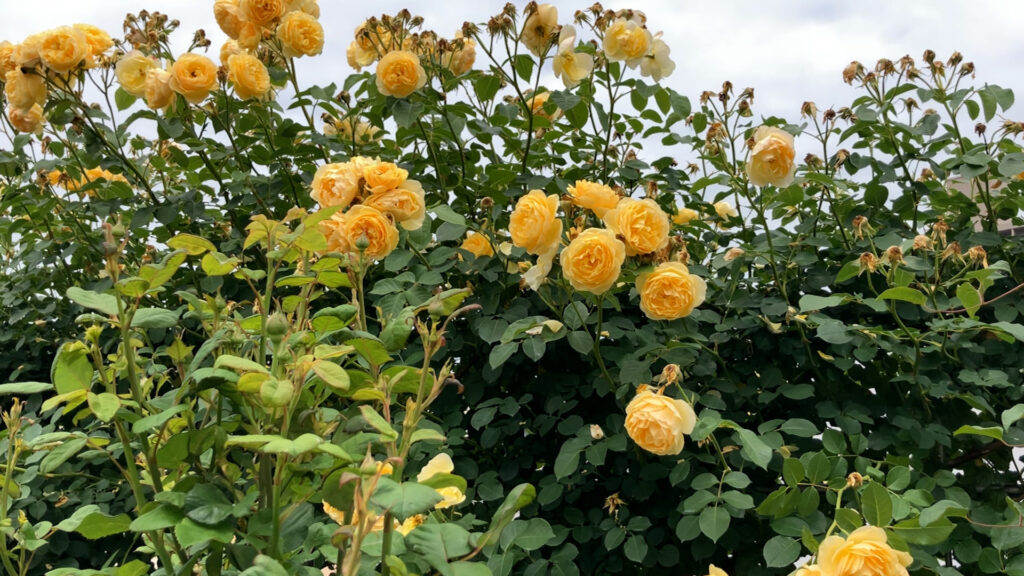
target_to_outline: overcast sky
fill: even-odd
[[[847,104],[860,93],[841,82],[841,70],[853,58],[870,65],[882,56],[895,60],[907,53],[919,60],[924,48],[931,48],[944,60],[955,49],[976,65],[977,84],[995,83],[1024,95],[1024,60],[1021,56],[1024,3],[1018,0],[722,0],[715,2],[684,0],[635,0],[631,2],[606,2],[606,8],[636,8],[646,12],[652,32],[662,30],[678,69],[664,82],[695,101],[701,90],[718,90],[723,80],[731,80],[738,90],[747,86],[756,88],[755,112],[756,116],[780,115],[796,121],[802,101],[814,100],[820,109]],[[163,12],[183,22],[175,41],[184,50],[194,29],[205,28],[213,42],[213,56],[225,38],[212,19],[212,0],[3,0],[4,16],[0,21],[0,38],[18,42],[28,34],[64,23],[89,22],[119,36],[124,13],[144,8]],[[505,3],[488,0],[375,1],[321,0],[322,19],[327,35],[324,56],[303,59],[299,66],[302,84],[341,82],[350,71],[344,54],[356,25],[366,18],[405,7],[425,17],[425,27],[450,37],[465,19],[483,23]],[[557,1],[560,23],[569,23],[573,11],[590,5],[586,0],[578,2]]]

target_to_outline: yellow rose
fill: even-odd
[[[441,474],[451,474],[454,470],[454,465],[450,456],[444,453],[439,453],[426,464],[417,476],[417,482],[423,482],[436,475]],[[444,509],[459,504],[465,500],[465,496],[459,488],[455,487],[444,487],[436,490],[444,499],[439,503],[435,505],[435,509]]]
[[[313,178],[311,196],[322,207],[340,206],[343,208],[349,206],[356,197],[361,196],[362,191],[361,184],[365,168],[376,164],[374,160],[363,157],[354,157],[348,162],[327,164],[319,167]]]
[[[738,217],[738,213],[736,210],[728,201],[722,200],[714,204],[714,209],[719,218],[723,220],[729,220]]]
[[[693,409],[687,402],[652,392],[644,386],[626,407],[625,427],[628,434],[640,448],[657,455],[675,455],[680,453],[684,446],[684,434],[691,434],[696,422],[696,416]],[[713,566],[709,568],[711,576],[717,575]]]
[[[562,116],[562,110],[557,108],[554,112],[550,114],[544,110],[544,106],[549,99],[551,94],[547,91],[538,93],[527,99],[526,104],[532,115],[546,119],[553,122]]]
[[[893,550],[888,544],[886,534],[882,528],[874,526],[862,526],[851,533],[846,539],[835,535],[826,538],[821,544],[817,554],[820,571],[831,576],[908,576],[907,568],[913,560],[909,553]]]
[[[310,15],[316,18],[320,18],[320,9],[317,0],[288,0],[286,9],[288,13],[299,11]]]
[[[408,172],[394,164],[389,162],[379,162],[364,168],[363,173],[367,190],[372,194],[377,194],[389,191],[399,187],[408,178]]]
[[[41,130],[44,119],[43,108],[38,104],[34,104],[30,108],[22,109],[12,107],[8,108],[8,119],[17,131],[24,133],[35,133]]]
[[[34,67],[41,62],[40,57],[40,50],[45,33],[36,33],[29,36],[13,48],[11,57],[17,67],[28,68]]]
[[[537,6],[535,11],[525,20],[520,39],[534,55],[540,57],[548,48],[553,34],[557,26],[558,12],[556,7],[551,4],[542,4]]]
[[[705,576],[729,576],[725,571],[719,568],[712,564],[709,567],[709,573]]]
[[[457,45],[460,40],[462,42],[461,47],[452,52],[448,64],[448,68],[456,77],[466,73],[471,70],[476,58],[476,43],[474,39],[470,38],[464,38],[461,31],[457,31],[455,37],[456,41],[452,44]]]
[[[426,73],[420,63],[419,59],[414,53],[407,51],[393,51],[385,55],[378,64],[376,72],[376,84],[379,91],[385,95],[404,98],[426,84]]]
[[[666,43],[660,38],[661,33],[659,32],[652,45],[651,51],[642,58],[640,65],[642,75],[652,77],[653,80],[658,81],[665,77],[669,76],[674,70],[676,65],[669,57],[670,50]]]
[[[698,212],[695,210],[687,208],[678,208],[676,213],[673,217],[673,222],[678,225],[686,225],[700,216]]]
[[[167,108],[172,102],[175,94],[170,85],[171,75],[167,70],[156,68],[152,68],[147,74],[144,90],[144,98],[148,107],[155,110]]]
[[[747,172],[751,183],[757,186],[764,186],[770,184],[780,187],[788,186],[793,180],[796,171],[794,137],[786,131],[773,127],[761,126],[754,133],[754,145],[751,151],[751,156],[747,166]]]
[[[625,61],[628,67],[634,68],[641,63],[643,59],[650,51],[653,44],[653,38],[650,32],[636,18],[628,20],[624,18],[619,18],[612,23],[610,27],[606,30],[603,42],[604,51],[608,59],[612,61]]]
[[[346,53],[348,65],[357,71],[364,67],[369,65],[376,60],[376,52],[371,50],[366,50],[360,46],[357,41],[352,41],[349,46]]]
[[[324,128],[324,134],[330,136],[337,136],[341,139],[348,142],[365,143],[373,142],[379,139],[379,129],[371,124],[361,121],[357,121],[352,118],[344,118],[342,119],[333,119],[325,123]]]
[[[283,51],[286,57],[314,56],[321,53],[324,45],[324,31],[320,22],[312,15],[303,11],[293,11],[285,15],[278,27],[276,33],[282,44]]]
[[[792,576],[825,576],[825,575],[821,568],[816,564],[806,564],[800,567]]]
[[[157,62],[140,51],[134,50],[119,59],[115,66],[115,73],[122,89],[131,94],[138,97],[145,96],[148,73],[157,67]]]
[[[90,53],[90,48],[85,35],[82,31],[68,26],[63,26],[43,33],[38,49],[39,56],[43,64],[51,70],[60,73],[67,73],[74,69],[84,62]]]
[[[284,0],[239,0],[239,14],[242,20],[252,22],[264,28],[269,28],[276,21],[284,15],[286,7]]]
[[[97,57],[101,55],[112,47],[114,43],[111,37],[106,32],[95,26],[88,24],[75,24],[73,27],[84,34],[89,49],[89,53],[86,59],[86,66],[91,67],[95,66]]]
[[[399,234],[390,217],[373,207],[362,205],[357,205],[342,213],[338,213],[321,223],[321,230],[327,238],[328,252],[358,253],[360,250],[359,241],[366,241],[366,247],[363,252],[368,259],[382,260],[397,246]]]
[[[653,272],[643,273],[637,277],[636,288],[641,300],[640,306],[644,313],[653,320],[673,320],[687,316],[704,301],[706,293],[706,283],[702,278],[689,274],[685,265],[679,262],[667,262],[659,265]]]
[[[270,90],[270,78],[268,70],[262,62],[256,57],[246,53],[240,53],[228,57],[228,80],[234,85],[235,93],[240,99],[259,98],[265,96]]]
[[[241,48],[250,51],[255,51],[263,37],[263,29],[257,24],[251,21],[241,20],[239,30],[236,40]]]
[[[560,259],[563,275],[576,290],[585,291],[597,295],[602,294],[612,287],[618,279],[626,254],[626,248],[622,241],[617,238],[611,230],[592,228],[584,231],[578,236],[561,252]]]
[[[217,84],[217,66],[213,61],[202,55],[187,52],[177,59],[171,68],[170,88],[185,97],[187,101],[193,104],[197,104],[203,101]]]
[[[424,192],[420,183],[415,180],[406,180],[396,188],[383,192],[372,194],[363,201],[363,205],[370,206],[390,215],[406,230],[416,230],[422,227],[425,216],[425,207]]]
[[[230,38],[237,39],[241,28],[241,20],[239,10],[239,0],[215,0],[214,5],[214,14],[216,22],[223,32]]]
[[[220,62],[223,67],[227,67],[229,58],[234,55],[243,53],[243,51],[235,40],[227,40],[222,46],[219,52],[219,56]]]
[[[588,53],[575,51],[576,45],[576,29],[571,25],[564,25],[559,36],[558,52],[552,61],[552,65],[555,76],[561,78],[566,87],[572,89],[591,74],[594,64],[594,57]]]
[[[459,248],[470,252],[477,258],[488,256],[489,257],[494,256],[494,250],[490,242],[486,236],[482,234],[473,232],[469,232]]]
[[[399,525],[396,519],[396,525],[395,530],[404,536],[406,536],[415,528],[421,525],[425,522],[426,518],[423,514],[417,514],[407,518],[406,520]]]
[[[584,180],[577,180],[574,186],[569,186],[567,190],[573,204],[592,211],[598,218],[602,218],[606,213],[617,205],[619,201],[619,195],[609,186]]]
[[[614,208],[605,213],[603,219],[610,230],[623,238],[629,255],[645,254],[660,250],[667,246],[670,227],[668,216],[654,200],[648,199],[639,200],[631,198],[622,198]]]
[[[9,72],[15,70],[17,67],[14,57],[15,45],[7,41],[2,41],[0,44],[0,77],[4,76]]]
[[[514,245],[525,249],[528,253],[539,255],[548,252],[560,242],[562,231],[562,222],[557,218],[558,200],[558,195],[546,195],[540,190],[533,190],[519,199],[510,217],[509,231]]]
[[[4,91],[8,102],[13,108],[28,109],[37,104],[41,105],[46,103],[47,91],[44,77],[36,73],[24,74],[21,69],[16,69],[6,73]]]

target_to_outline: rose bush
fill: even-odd
[[[975,66],[958,54],[850,64],[840,77],[859,91],[851,105],[823,111],[806,101],[798,118],[754,120],[753,89],[694,90],[694,101],[657,83],[675,69],[669,48],[642,12],[590,6],[569,17],[550,5],[508,6],[489,20],[442,38],[409,12],[370,18],[348,38],[326,33],[313,0],[215,0],[210,9],[229,40],[209,58],[210,41],[199,33],[185,54],[169,48],[178,23],[157,12],[127,16],[123,39],[86,25],[60,27],[0,46],[5,143],[0,151],[0,232],[7,257],[0,282],[4,433],[0,474],[0,559],[9,574],[347,574],[803,574],[1024,574],[1021,477],[1013,448],[1024,444],[1022,243],[1008,228],[1021,225],[1024,124],[1007,119],[1014,94],[994,84],[971,87]],[[322,54],[325,42],[345,46],[353,73],[337,85],[303,86],[293,60]]]

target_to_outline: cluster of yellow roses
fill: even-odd
[[[669,57],[670,50],[661,37],[661,33],[653,34],[646,28],[646,18],[642,12],[633,10],[605,11],[596,3],[590,10],[596,18],[596,26],[602,36],[601,41],[604,57],[610,61],[621,61],[631,68],[639,67],[642,75],[650,77],[657,81],[671,74],[675,68],[675,64]],[[569,24],[558,27],[558,9],[550,4],[539,4],[527,17],[519,38],[535,56],[541,57],[548,52],[557,31],[557,51],[552,61],[554,74],[561,79],[567,88],[573,88],[592,73],[595,61],[593,55],[583,51],[577,51],[577,33],[575,27]]]
[[[320,226],[327,239],[328,251],[344,253],[361,253],[371,260],[382,260],[397,246],[399,235],[396,224],[407,230],[416,230],[422,226],[425,216],[425,204],[423,188],[418,181],[408,179],[408,172],[395,164],[365,157],[357,156],[344,163],[331,163],[319,167],[313,178],[311,196],[322,208],[341,207],[331,217],[321,222]]]
[[[76,24],[72,26],[63,26],[31,35],[19,44],[13,44],[7,41],[0,42],[0,80],[4,85],[4,93],[9,106],[7,112],[8,119],[17,131],[28,133],[41,131],[44,120],[44,105],[48,95],[48,83],[52,82],[67,88],[72,87],[77,78],[76,73],[79,69],[95,67],[114,43],[109,35],[95,26],[84,24]]]
[[[93,182],[101,179],[111,182],[120,182],[131,185],[130,183],[123,175],[113,173],[106,169],[96,167],[85,170],[81,177],[76,180],[72,180],[66,173],[56,170],[51,171],[46,175],[47,183],[51,186],[61,186],[70,192],[78,192],[80,189]],[[91,190],[87,192],[87,196],[94,196],[95,192]]]
[[[668,216],[653,199],[620,198],[614,190],[607,185],[581,180],[566,189],[572,204],[591,212],[605,224],[604,228],[573,228],[570,232],[570,241],[561,252],[563,224],[558,215],[559,199],[557,195],[546,195],[542,190],[533,190],[519,199],[511,216],[509,231],[513,244],[538,257],[537,263],[524,273],[524,281],[536,291],[550,272],[555,256],[559,257],[563,276],[574,289],[600,296],[617,284],[626,256],[654,256],[667,261],[671,226]],[[642,273],[637,277],[636,288],[641,300],[641,308],[649,318],[657,320],[673,320],[687,316],[705,299],[706,285],[703,279],[690,274],[682,262],[664,261],[652,271]]]
[[[462,31],[458,31],[452,40],[439,38],[431,31],[413,33],[408,25],[413,23],[406,11],[396,16],[386,16],[365,21],[355,29],[355,38],[348,47],[347,58],[350,66],[358,70],[377,61],[376,80],[378,91],[384,95],[405,98],[426,84],[427,72],[423,65],[425,61],[447,69],[456,76],[464,74],[472,68],[476,57],[476,43],[472,38],[464,37]]]
[[[324,42],[324,30],[319,21],[320,9],[316,0],[214,0],[214,16],[219,26],[232,40],[228,45],[235,44],[239,50],[255,51],[262,42],[273,50],[279,48],[285,58],[320,55]]]

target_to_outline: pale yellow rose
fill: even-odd
[[[424,191],[420,183],[415,180],[405,180],[396,188],[383,192],[372,194],[363,201],[363,205],[370,206],[391,215],[402,228],[412,231],[421,228],[425,217],[425,208]]]
[[[216,22],[223,32],[230,38],[237,39],[239,35],[241,27],[241,21],[239,9],[239,0],[215,0],[214,5],[214,14]]]
[[[576,29],[571,25],[564,25],[559,35],[558,54],[553,58],[552,65],[555,76],[561,79],[566,87],[570,89],[578,85],[581,81],[589,76],[593,70],[594,60],[593,56],[585,52],[576,52]]]
[[[645,254],[660,250],[667,246],[670,227],[668,216],[653,199],[622,198],[614,208],[605,213],[603,220],[610,230],[624,239],[628,255]]]
[[[242,20],[252,22],[264,28],[269,28],[280,18],[285,14],[286,6],[285,0],[239,0],[239,15]]]
[[[60,73],[66,73],[76,68],[90,56],[90,46],[85,35],[81,30],[68,26],[63,26],[43,33],[38,48],[38,54],[43,64],[52,71]]]
[[[344,118],[339,120],[336,119],[325,123],[324,128],[324,134],[330,136],[337,136],[344,141],[360,143],[367,143],[374,142],[380,138],[380,130],[375,126],[363,121],[357,121],[352,118]]]
[[[714,204],[714,209],[719,218],[723,220],[729,220],[738,217],[738,213],[734,207],[728,201],[722,200]]]
[[[826,576],[818,564],[805,564],[798,569],[792,576]]]
[[[650,52],[654,42],[651,33],[636,18],[628,20],[624,18],[617,18],[606,31],[603,42],[604,51],[608,59],[612,61],[625,61],[628,67],[634,68],[642,63],[643,58]]]
[[[310,15],[316,18],[320,18],[320,9],[317,0],[288,0],[286,9],[288,13],[299,11]]]
[[[454,465],[450,456],[444,453],[439,453],[426,464],[417,476],[417,482],[423,482],[436,475],[441,474],[452,474],[454,470]],[[444,487],[435,490],[445,499],[435,505],[435,509],[444,509],[459,504],[465,500],[465,495],[458,487]]]
[[[687,208],[678,208],[676,213],[673,217],[673,222],[678,225],[686,225],[696,219],[701,215],[695,210]]]
[[[641,298],[640,307],[649,318],[656,320],[673,320],[687,316],[704,301],[706,294],[706,282],[700,277],[690,274],[686,266],[679,262],[666,262],[659,265],[654,271],[640,274],[636,280],[636,289]]]
[[[148,73],[157,67],[157,62],[140,51],[134,50],[119,59],[115,66],[115,73],[122,89],[137,97],[145,96]]]
[[[530,254],[539,255],[550,251],[553,246],[557,246],[561,238],[562,230],[562,222],[557,218],[558,200],[558,195],[546,195],[540,190],[533,190],[519,199],[510,217],[509,231],[514,244],[524,249]]]
[[[34,67],[41,62],[40,55],[40,49],[46,33],[35,33],[24,39],[21,43],[14,46],[11,57],[17,67],[28,68]]]
[[[457,31],[455,36],[456,42],[461,40],[462,47],[452,52],[448,61],[448,68],[456,77],[466,73],[471,70],[476,58],[476,43],[474,39],[470,38],[464,38],[461,31]]]
[[[821,543],[817,556],[820,571],[829,576],[908,576],[907,568],[913,560],[910,554],[892,549],[888,544],[884,529],[874,526],[862,526],[851,533],[846,539],[836,535],[830,536]]]
[[[316,17],[304,11],[294,11],[286,14],[277,28],[276,34],[282,45],[283,51],[286,57],[314,56],[321,53],[324,45],[324,29]]]
[[[375,51],[365,49],[356,41],[352,41],[349,46],[346,53],[348,65],[357,71],[373,63],[376,59],[377,55]]]
[[[788,186],[794,179],[796,167],[794,137],[789,133],[778,128],[766,126],[760,126],[754,133],[754,145],[751,151],[751,157],[747,164],[747,172],[752,184],[758,186],[773,185],[779,187]]]
[[[16,69],[6,73],[4,90],[7,101],[12,108],[28,109],[37,104],[41,105],[45,104],[47,93],[45,79],[37,73],[24,74],[21,69]]]
[[[540,287],[545,281],[553,266],[554,257],[557,255],[558,243],[555,243],[545,252],[539,255],[537,262],[528,268],[522,275],[523,280],[528,287],[534,291],[538,291]]]
[[[14,128],[18,131],[24,133],[35,133],[41,131],[44,118],[43,108],[38,104],[34,104],[30,108],[24,109],[9,107],[7,111],[9,120]]]
[[[692,432],[696,422],[696,415],[692,407],[685,401],[669,397],[642,387],[626,408],[625,428],[628,434],[640,448],[657,455],[677,455],[682,451],[685,442],[684,435]],[[716,575],[713,565],[709,570],[712,576]]]
[[[376,161],[363,157],[353,157],[349,162],[328,164],[318,167],[312,182],[312,190],[310,196],[322,207],[340,206],[344,208],[350,205],[354,199],[362,195],[361,184],[365,168],[374,165]]]
[[[86,67],[90,68],[96,65],[97,58],[111,48],[114,44],[112,39],[109,34],[97,27],[89,24],[75,24],[73,27],[83,33],[89,48],[89,53],[86,59]]]
[[[729,576],[725,571],[719,568],[712,564],[708,568],[709,572],[706,576]]]
[[[477,258],[488,256],[494,256],[494,249],[487,237],[482,234],[470,231],[460,246],[461,249],[469,251]]]
[[[659,81],[668,76],[674,71],[676,65],[669,57],[670,50],[666,43],[661,39],[660,31],[654,39],[650,52],[645,55],[642,59],[640,65],[641,75],[650,77],[655,81]]]
[[[367,191],[372,194],[377,194],[389,191],[399,187],[408,177],[408,172],[393,163],[387,162],[378,162],[364,168],[363,175]]]
[[[219,56],[220,62],[223,67],[227,67],[229,58],[234,55],[243,53],[243,51],[235,40],[227,40],[222,46],[219,52]]]
[[[360,253],[360,241],[365,241],[366,246],[362,253],[368,258],[374,260],[382,260],[396,248],[399,238],[399,233],[390,216],[370,206],[357,205],[342,213],[337,213],[321,223],[321,230],[327,238],[328,252]]]
[[[410,51],[391,51],[383,57],[378,64],[376,72],[376,85],[379,92],[385,95],[401,98],[407,97],[426,83],[426,73],[420,63],[419,57]]]
[[[573,204],[592,211],[598,218],[602,218],[608,211],[616,207],[619,201],[619,195],[609,186],[584,180],[577,180],[574,186],[569,186],[567,190]]]
[[[618,239],[612,231],[605,229],[591,228],[584,231],[571,241],[559,256],[563,275],[576,290],[589,292],[596,295],[603,294],[615,284],[619,277],[626,254],[626,248],[622,241]]]
[[[173,101],[175,94],[170,85],[171,75],[169,71],[159,68],[154,68],[148,71],[145,84],[144,97],[147,107],[156,110],[167,108]]]
[[[17,65],[14,58],[15,45],[8,41],[2,41],[0,44],[0,77],[6,76],[7,73],[16,69]]]
[[[265,65],[256,57],[246,53],[240,53],[228,57],[228,80],[233,84],[236,95],[241,99],[262,98],[270,91],[270,75]]]
[[[217,66],[212,60],[202,55],[187,52],[176,60],[170,70],[171,75],[170,84],[171,89],[185,97],[188,102],[195,104],[202,102],[209,94],[217,84]]]
[[[528,16],[523,26],[520,39],[534,55],[540,57],[548,48],[552,40],[553,34],[558,24],[558,10],[553,4],[539,4],[533,13]]]

